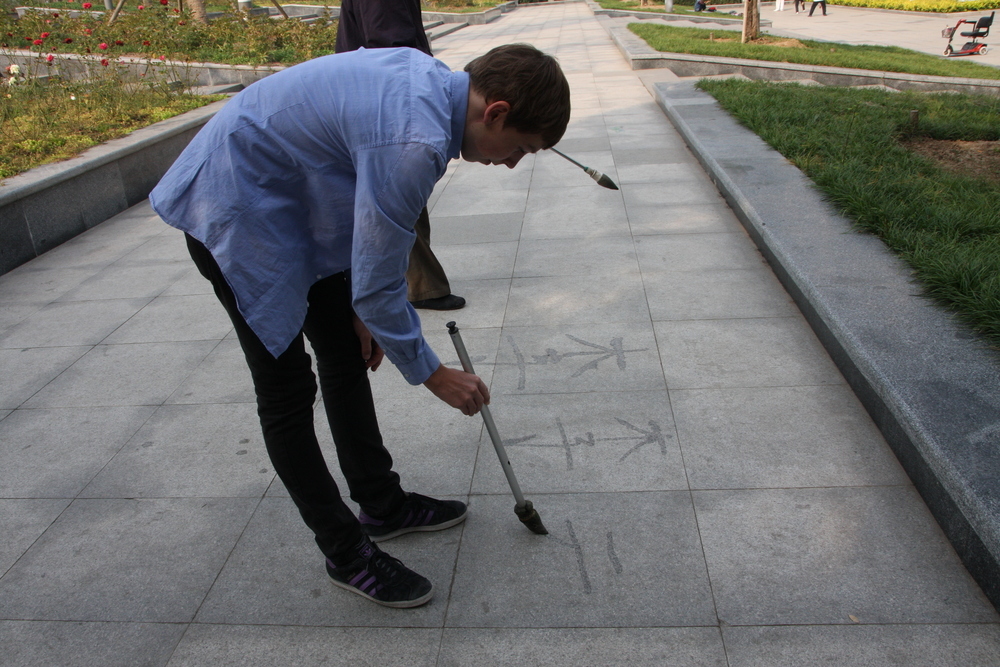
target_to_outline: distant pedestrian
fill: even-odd
[[[799,13],[800,9],[799,8],[800,3],[802,7],[801,11],[805,11],[806,0],[794,0],[794,7],[795,13]]]
[[[813,0],[810,8],[809,15],[811,17],[818,4],[822,6],[822,13],[825,17],[827,14],[826,10],[827,6],[826,0]]]
[[[784,8],[785,0],[775,0],[775,6],[774,11],[784,11]]]

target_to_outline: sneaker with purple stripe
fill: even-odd
[[[388,555],[366,538],[359,544],[356,558],[351,562],[336,566],[328,557],[326,561],[326,568],[333,584],[369,599],[379,605],[396,608],[408,608],[420,606],[431,600],[433,593],[433,586],[429,580],[407,568],[401,561]]]
[[[460,523],[466,519],[467,508],[464,502],[439,500],[413,493],[407,493],[404,503],[395,514],[379,519],[370,516],[361,511],[359,515],[362,531],[374,542],[384,541],[411,532],[444,530]]]

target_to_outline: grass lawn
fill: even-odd
[[[106,141],[124,136],[135,130],[207,104],[222,97],[179,95],[166,90],[134,89],[123,95],[120,86],[107,84],[54,86],[25,84],[10,87],[0,99],[0,178],[7,178],[37,166],[73,157],[86,149]]]
[[[929,75],[992,79],[1000,79],[1000,69],[959,60],[953,60],[896,47],[857,45],[792,39],[765,35],[749,44],[741,44],[739,31],[684,28],[636,23],[631,23],[628,28],[658,51],[826,66]]]
[[[698,85],[717,98],[722,106],[806,173],[845,215],[855,221],[860,228],[877,235],[909,264],[929,294],[943,303],[995,343],[1000,343],[1000,98],[949,94],[892,93],[865,89],[827,88],[733,80],[704,80]],[[946,148],[964,152],[964,160],[945,160]],[[920,111],[917,128],[910,126],[910,110]]]

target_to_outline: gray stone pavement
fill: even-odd
[[[1000,663],[1000,620],[959,560],[873,424],[724,201],[583,2],[519,9],[488,25],[467,28],[434,42],[439,57],[455,68],[497,44],[524,40],[559,56],[573,88],[574,115],[561,150],[615,178],[622,191],[606,191],[553,153],[529,156],[513,171],[454,162],[430,202],[435,247],[467,309],[453,313],[421,313],[428,338],[444,360],[457,365],[443,323],[456,318],[476,366],[493,391],[493,412],[520,481],[552,534],[539,538],[521,526],[481,420],[463,417],[386,366],[372,377],[383,429],[407,488],[469,501],[471,518],[456,530],[394,539],[385,548],[434,580],[438,594],[428,606],[408,612],[379,608],[328,584],[319,553],[267,461],[258,430],[248,376],[225,315],[185,254],[183,240],[142,204],[0,278],[0,596],[0,662],[5,665],[804,665],[808,664],[981,665]]]
[[[943,15],[918,12],[894,12],[864,8],[829,5],[827,17],[822,15],[818,6],[811,18],[807,12],[795,14],[792,1],[788,0],[782,12],[774,11],[772,3],[762,7],[761,16],[772,20],[772,26],[766,29],[768,33],[800,38],[842,42],[852,44],[869,44],[895,46],[940,56],[949,41],[940,34],[944,28],[954,27],[959,19],[976,20],[980,17],[989,15],[992,10],[965,12]],[[986,55],[966,56],[959,58],[974,63],[1000,67],[1000,51],[995,46],[1000,34],[994,26],[992,35],[984,40],[990,46]],[[953,48],[961,46],[968,39],[956,36],[952,42]],[[965,25],[960,29],[967,32],[973,26]]]

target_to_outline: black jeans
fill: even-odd
[[[323,553],[337,564],[351,559],[351,550],[362,537],[358,519],[343,501],[340,492],[327,467],[314,431],[313,412],[317,388],[310,357],[304,348],[303,333],[308,337],[316,357],[320,386],[341,469],[347,481],[352,499],[370,516],[379,517],[393,513],[405,499],[396,473],[392,471],[392,459],[382,442],[365,365],[360,353],[360,342],[354,330],[349,286],[343,273],[331,276],[313,284],[308,296],[309,305],[303,330],[281,356],[274,358],[239,313],[233,293],[210,252],[197,240],[187,235],[188,250],[202,275],[212,282],[216,294],[232,320],[253,378],[263,437],[271,461]]]

